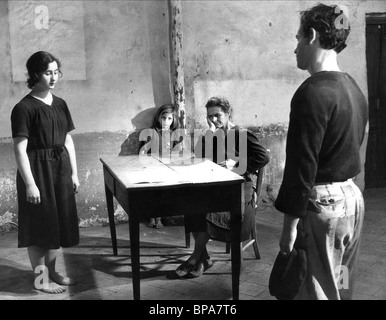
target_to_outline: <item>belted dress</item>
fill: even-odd
[[[18,202],[18,248],[35,245],[45,249],[55,249],[74,246],[79,243],[79,233],[77,209],[72,179],[72,170],[68,151],[64,145],[67,133],[75,128],[66,101],[54,95],[52,104],[48,105],[28,94],[13,108],[11,116],[12,138],[23,137],[28,138],[27,152],[33,177],[40,192],[41,204],[33,204],[27,201],[25,184],[19,171],[17,173],[16,179]]]

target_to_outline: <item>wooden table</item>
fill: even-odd
[[[133,294],[135,300],[140,299],[140,259],[139,222],[144,218],[177,215],[197,215],[210,212],[231,211],[231,235],[232,289],[234,301],[239,299],[240,255],[240,236],[241,224],[242,188],[243,178],[227,169],[223,168],[208,160],[195,159],[188,161],[188,165],[175,165],[154,157],[134,155],[136,156],[111,157],[100,159],[103,165],[106,199],[114,255],[118,255],[114,218],[113,195],[128,215],[131,253]]]

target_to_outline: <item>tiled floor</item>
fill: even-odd
[[[54,295],[42,293],[32,289],[33,277],[29,264],[26,249],[17,249],[17,233],[13,232],[0,236],[0,300],[133,300],[131,276],[128,224],[117,225],[119,256],[112,255],[109,227],[82,228],[80,245],[73,248],[61,250],[58,259],[59,270],[64,271],[77,279],[77,284],[69,287],[65,293]],[[183,226],[168,226],[163,229],[151,229],[141,224],[141,299],[148,300],[232,300],[230,255],[225,253],[225,244],[211,241],[209,245],[210,255],[215,264],[203,276],[195,279],[171,279],[176,267],[189,256],[191,250],[185,248],[184,231]],[[366,191],[366,213],[359,270],[354,299],[381,300],[386,299],[386,188]],[[240,280],[240,300],[275,300],[268,292],[268,281],[271,268],[277,253],[282,219],[282,215],[273,209],[269,203],[263,203],[257,219],[259,231],[258,237],[262,260],[256,260],[251,246],[245,251]]]

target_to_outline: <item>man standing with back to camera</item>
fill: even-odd
[[[319,4],[314,7],[301,13],[300,27],[296,36],[298,43],[295,51],[298,68],[308,71],[311,76],[302,83],[292,98],[286,150],[286,160],[283,179],[275,204],[276,209],[284,213],[283,227],[280,242],[280,250],[283,255],[288,255],[292,251],[297,235],[303,234],[307,261],[307,275],[305,281],[295,299],[307,300],[320,299],[328,299],[335,300],[352,298],[361,232],[364,216],[364,203],[362,193],[352,180],[361,171],[360,148],[363,141],[368,117],[368,109],[367,102],[362,92],[352,77],[339,69],[337,55],[345,48],[350,29],[346,14],[341,11],[339,7]]]

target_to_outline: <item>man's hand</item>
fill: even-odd
[[[281,253],[284,255],[289,255],[291,252],[295,243],[297,235],[297,225],[300,219],[287,214],[284,215],[283,227],[280,242],[279,244]]]

